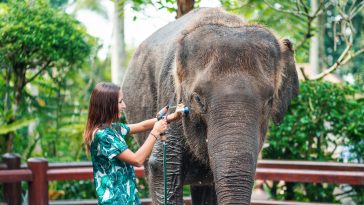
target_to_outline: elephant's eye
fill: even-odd
[[[195,103],[193,104],[197,105],[198,109],[198,111],[199,109],[201,113],[205,113],[206,112],[206,108],[204,100],[196,93],[193,93],[192,98]]]
[[[194,95],[194,99],[197,103],[201,103],[201,100],[199,96],[198,95]]]

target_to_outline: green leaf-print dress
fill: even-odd
[[[91,144],[91,156],[93,165],[94,179],[99,204],[106,205],[131,205],[140,204],[136,183],[135,175],[133,166],[114,157],[126,150],[128,147],[125,141],[125,138],[131,129],[127,125],[120,123],[113,123],[111,127],[104,128],[97,131]]]

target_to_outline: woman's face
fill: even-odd
[[[121,90],[120,89],[118,101],[118,105],[119,117],[121,117],[122,113],[126,107],[126,106],[123,99],[123,94]]]

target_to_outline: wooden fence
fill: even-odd
[[[4,164],[0,164],[0,183],[4,183],[4,192],[5,202],[9,205],[21,205],[21,192],[20,181],[27,181],[29,185],[28,205],[82,205],[98,204],[95,200],[69,201],[49,201],[48,196],[48,181],[78,180],[89,180],[93,179],[93,174],[91,162],[73,163],[49,163],[45,158],[32,158],[28,160],[26,165],[21,165],[19,156],[15,154],[5,154],[2,156]],[[256,172],[256,179],[263,180],[295,182],[318,183],[348,184],[353,185],[364,185],[364,164],[357,164],[326,162],[294,161],[270,160],[259,160]],[[307,205],[311,203],[276,201],[256,201],[252,200],[252,205],[278,205],[276,204],[287,205],[293,204],[300,205]],[[135,168],[136,177],[144,177],[144,168]],[[142,205],[152,204],[150,199],[142,199]],[[191,198],[185,198],[185,204],[191,204]],[[315,204],[328,205],[327,203],[313,203]]]

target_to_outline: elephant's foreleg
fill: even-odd
[[[217,198],[215,190],[213,185],[209,186],[209,185],[200,186],[202,185],[191,185],[191,189],[192,203],[194,205],[217,205]]]
[[[167,181],[167,194],[168,204],[174,204],[178,205],[183,204],[183,187],[182,164],[183,153],[182,142],[182,138],[176,136],[176,132],[170,130],[167,135],[166,147]],[[153,204],[164,204],[164,189],[163,166],[163,145],[161,141],[158,141],[154,148],[152,153],[149,159],[149,183],[151,195],[153,200]]]

